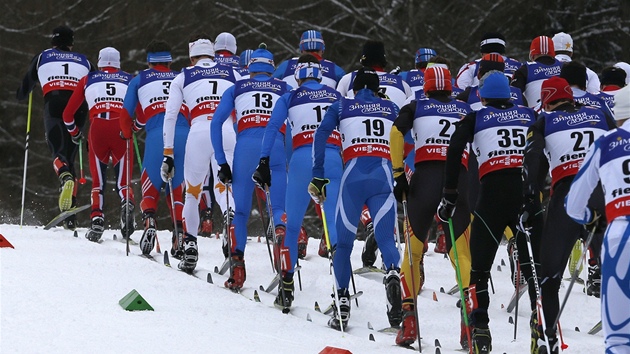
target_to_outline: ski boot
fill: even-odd
[[[87,239],[93,242],[98,242],[101,238],[102,235],[104,231],[104,220],[102,216],[96,216],[92,218],[91,222],[91,226],[85,236]]]
[[[436,233],[437,235],[436,240],[436,244],[434,248],[434,252],[442,254],[446,254],[447,252],[446,242],[446,238],[444,230],[441,222],[437,222],[436,229]]]
[[[347,288],[345,289],[338,289],[339,307],[333,299],[333,313],[331,318],[328,322],[328,326],[336,330],[341,330],[342,325],[345,331],[350,317],[350,313],[351,305],[350,295]],[[334,300],[334,294],[330,296],[332,296]]]
[[[273,246],[274,264],[276,268],[279,272],[283,270],[282,266],[284,262],[288,255],[288,249],[284,245],[284,241],[286,234],[286,229],[284,225],[276,226],[275,231],[276,242]]]
[[[294,297],[294,282],[292,274],[289,276],[285,276],[281,282],[278,287],[278,294],[274,301],[274,306],[280,309],[285,313],[288,313],[293,301]]]
[[[385,276],[383,281],[385,286],[387,301],[387,316],[391,327],[398,328],[402,320],[402,301],[399,269],[391,268]]]
[[[61,212],[66,211],[72,208],[73,204],[73,194],[75,185],[75,181],[73,175],[69,172],[64,172],[59,175],[60,187],[60,193],[58,203],[59,208]]]
[[[303,259],[306,257],[308,241],[308,236],[304,227],[302,225],[298,238],[298,257],[299,259]]]
[[[328,249],[326,241],[325,235],[321,235],[323,236],[321,237],[318,249],[318,255],[323,258],[328,258]]]
[[[546,345],[544,336],[538,339],[538,354],[559,354],[559,343],[558,338],[556,334],[553,330],[548,329],[546,332],[549,343],[549,351]]]
[[[414,303],[404,303],[402,306],[402,324],[397,334],[396,339],[396,344],[400,346],[409,346],[414,343],[417,338],[417,326],[413,304]]]
[[[202,211],[201,212],[200,220],[200,224],[198,232],[199,235],[203,237],[211,237],[212,235],[213,225],[212,214],[212,210],[213,209],[209,208]]]
[[[485,325],[476,325],[472,331],[473,353],[476,354],[486,354],[491,352],[492,348],[490,331],[486,323]]]
[[[473,327],[470,324],[470,318],[468,318],[468,327],[467,327],[463,312],[460,309],[460,345],[464,351],[468,352],[470,347],[469,338],[469,334],[472,334]],[[466,287],[464,290],[464,300],[465,302],[466,316],[469,316],[472,310],[472,305],[469,299],[469,292]],[[458,300],[457,307],[461,309],[461,301]]]
[[[149,255],[153,249],[155,245],[156,233],[157,233],[156,226],[156,221],[152,212],[143,212],[144,231],[139,244],[141,250],[144,255]]]
[[[177,226],[176,231],[174,228],[172,235],[172,239],[171,256],[178,260],[182,260],[184,256],[184,235],[183,226],[182,222],[178,221],[176,223]],[[192,234],[191,237],[195,237]],[[196,242],[196,236],[195,239]]]
[[[541,337],[544,344],[544,339],[542,329],[542,325],[539,324],[538,315],[537,310],[533,310],[530,319],[531,342],[530,347],[531,354],[539,354],[539,341]]]
[[[184,242],[184,248],[183,255],[182,259],[178,265],[179,269],[190,274],[192,274],[196,266],[198,259],[198,255],[197,238],[187,233],[186,232]]]
[[[121,234],[124,239],[130,237],[136,229],[137,225],[135,221],[134,213],[135,207],[132,201],[128,200],[123,200],[121,204],[121,212],[120,216]]]
[[[595,298],[600,298],[601,280],[601,271],[599,266],[596,261],[589,260],[589,264],[588,271],[587,286],[586,291],[587,295],[597,297]]]
[[[224,286],[229,289],[235,292],[239,292],[243,285],[246,278],[246,273],[245,264],[242,253],[240,254],[233,254],[232,257],[231,263],[230,278],[224,282]]]
[[[366,231],[367,235],[365,241],[364,247],[361,256],[363,267],[374,267],[374,263],[376,262],[377,256],[378,246],[374,234],[373,223],[370,221],[366,226]]]

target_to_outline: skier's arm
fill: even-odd
[[[281,96],[275,104],[269,121],[266,126],[262,144],[260,158],[264,158],[269,157],[272,148],[277,134],[288,116],[288,105],[291,93],[286,93]]]
[[[16,98],[21,101],[27,98],[29,94],[33,89],[38,82],[38,77],[37,70],[41,54],[39,54],[32,59],[27,72],[23,79],[21,86],[18,89],[16,93]]]
[[[212,119],[210,132],[212,145],[215,152],[215,159],[219,165],[227,163],[227,161],[223,146],[223,138],[222,134],[223,130],[223,124],[230,116],[234,108],[234,86],[232,86],[225,91]]]
[[[324,178],[324,163],[326,142],[331,133],[339,124],[339,115],[341,108],[340,100],[330,106],[325,115],[320,125],[314,134],[313,149],[313,178]]]
[[[73,137],[79,133],[79,128],[76,126],[74,116],[76,112],[83,103],[85,99],[85,89],[87,81],[87,75],[79,81],[78,86],[74,89],[72,94],[63,112],[63,120],[67,130]]]
[[[527,65],[522,65],[520,68],[515,71],[510,83],[510,85],[519,88],[524,93],[527,82]]]
[[[591,221],[593,217],[591,211],[588,207],[588,202],[593,191],[599,181],[599,170],[601,153],[600,144],[601,138],[596,140],[589,149],[577,174],[572,183],[568,194],[565,199],[565,208],[569,216],[578,223],[585,224]]]
[[[451,137],[449,146],[447,152],[447,157],[445,167],[445,173],[444,190],[449,192],[456,191],[458,183],[459,177],[460,166],[463,152],[467,144],[472,141],[474,134],[474,130],[476,118],[476,112],[473,112],[466,115],[460,122],[456,123],[456,129]]]
[[[139,126],[139,122],[133,120],[134,112],[138,106],[138,96],[137,94],[140,77],[137,76],[131,80],[128,86],[125,97],[123,101],[123,107],[120,112],[119,121],[121,131],[124,138],[129,139],[132,137],[132,133],[141,129],[145,125]]]
[[[404,106],[401,110],[394,124],[390,133],[390,152],[394,174],[396,178],[400,173],[404,173],[404,136],[412,129],[416,106],[416,101],[412,101],[412,102]]]
[[[182,72],[174,78],[170,85],[169,96],[165,106],[165,113],[163,125],[163,133],[164,155],[173,155],[175,128],[177,120],[183,101],[183,83],[185,78]]]
[[[288,64],[288,60],[284,60],[286,61],[281,62],[275,70],[273,74],[272,75],[273,78],[276,78],[281,80],[284,78],[283,76],[286,70]]]
[[[523,196],[536,196],[540,190],[538,183],[541,162],[545,145],[544,130],[545,132],[545,121],[544,116],[539,116],[538,120],[533,125],[528,128],[526,145],[523,160],[522,176],[524,184],[523,185]]]

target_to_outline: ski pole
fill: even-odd
[[[533,280],[536,296],[536,304],[537,314],[539,321],[542,325],[543,333],[545,344],[548,353],[551,353],[551,348],[549,343],[549,339],[546,332],[546,323],[542,303],[542,297],[540,287],[538,283],[538,278],[532,249],[531,240],[531,236],[529,230],[524,230],[525,235],[530,265],[532,269],[532,274]],[[522,213],[527,216],[526,212]]]
[[[131,144],[130,139],[126,139],[126,144],[125,159],[126,179],[127,193],[126,197],[126,201],[127,205],[125,207],[125,219],[126,225],[129,225],[129,190],[131,187],[131,176],[130,165],[131,163],[130,158],[132,158],[130,155],[131,148]],[[128,257],[130,250],[129,240],[131,235],[127,235],[126,242],[126,254]]]
[[[561,344],[561,348],[563,351],[568,348],[568,346],[564,341],[562,332],[560,324],[560,323],[558,320],[557,327],[558,325],[558,330]]]
[[[176,236],[178,250],[183,250],[183,229],[181,234],[178,229],[176,214],[176,210],[174,198],[174,194],[172,184],[172,177],[168,179],[168,185],[171,202],[172,216],[173,223],[174,227],[174,231]],[[159,241],[157,241],[157,247],[159,247]],[[158,239],[156,232],[156,240]]]
[[[142,171],[142,162],[141,158],[138,144],[137,139],[135,134],[133,134],[133,138],[136,155],[137,158],[140,171]]]
[[[461,273],[456,242],[452,220],[452,218],[448,218],[448,224],[449,228],[452,247],[454,254],[456,270],[456,275],[457,283],[460,295],[462,314],[464,319],[464,323],[466,327],[466,332],[468,340],[470,353],[472,354],[473,350],[473,345],[472,343],[467,310],[466,311],[467,304],[462,283]]]
[[[228,250],[228,260],[230,267],[230,278],[234,279],[233,278],[232,269],[233,269],[232,264],[232,241],[230,233],[231,221],[230,206],[229,201],[231,185],[231,182],[225,183],[226,191],[226,212],[225,229],[225,233],[227,240]]]
[[[516,268],[515,290],[515,297],[516,301],[515,306],[514,325],[514,329],[513,340],[515,341],[517,337],[517,333],[518,313],[519,303],[520,297],[519,299],[520,287],[520,282],[521,272],[520,263],[517,259],[516,265],[517,269]]]
[[[328,253],[329,265],[333,279],[333,287],[335,303],[339,305],[339,296],[338,292],[336,276],[334,270],[333,258],[332,251],[332,246],[330,240],[324,208],[323,203],[319,203],[320,205],[321,216],[327,248],[328,248]],[[344,333],[344,329],[343,322],[340,311],[337,311],[340,327],[342,334]]]
[[[274,220],[273,219],[273,214],[272,205],[271,201],[270,196],[269,186],[265,185],[264,189],[266,197],[266,202],[268,210],[269,224],[272,229],[273,244],[279,248],[278,256],[282,259],[281,252],[282,245],[278,243],[278,239],[275,230],[276,229]],[[280,278],[279,281],[281,282],[280,289],[283,302],[286,297],[282,276],[282,261],[277,259],[276,261],[277,265],[274,269],[277,273]],[[284,240],[281,242],[284,243]]]
[[[85,185],[86,181],[84,174],[83,159],[83,148],[82,150],[83,143],[83,139],[80,139],[79,142],[79,156],[80,172],[80,176],[79,183],[83,185],[84,183]]]
[[[267,223],[265,238],[271,265],[273,270],[275,271],[275,266],[273,261],[273,257],[271,249],[269,242],[269,235],[273,232],[270,229],[271,224]],[[264,219],[262,214],[263,210],[261,205],[260,198],[257,192],[255,192],[259,213],[261,217],[261,221],[263,225],[265,228],[265,224]]]
[[[23,217],[25,205],[25,201],[26,179],[27,173],[28,151],[29,146],[30,126],[31,121],[32,101],[32,90],[29,94],[28,106],[27,119],[27,123],[25,143],[24,171],[23,172],[22,197],[21,203],[20,224],[20,229],[23,224]]]
[[[419,320],[417,298],[414,269],[412,252],[411,247],[411,242],[409,233],[408,228],[408,215],[407,202],[406,195],[403,195],[402,205],[403,207],[403,223],[404,231],[403,233],[405,241],[405,248],[407,249],[408,263],[409,261],[411,279],[413,291],[413,297],[414,315],[416,320],[417,334],[417,338],[419,345],[418,351],[422,353],[421,336],[419,326]]]
[[[565,295],[559,311],[554,322],[554,328],[558,324],[562,313],[567,302],[572,289],[580,271],[577,268],[573,273],[567,291]],[[594,225],[588,236],[586,241],[584,245],[584,249],[582,250],[581,259],[584,258],[587,251],[593,238],[597,225]]]

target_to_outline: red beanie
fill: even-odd
[[[450,71],[446,67],[439,64],[434,64],[427,68],[424,73],[424,78],[425,82],[423,88],[425,93],[432,91],[444,90],[450,92],[452,91],[451,76]]]
[[[530,52],[529,56],[532,61],[533,56],[540,55],[545,55],[553,57],[555,56],[555,51],[553,41],[552,39],[546,36],[539,36],[534,39],[531,43],[530,48]]]
[[[556,76],[543,81],[541,89],[541,101],[542,105],[548,104],[561,99],[566,99],[573,100],[573,92],[567,81],[563,78]]]

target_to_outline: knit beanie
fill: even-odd
[[[573,61],[562,64],[561,72],[559,76],[567,81],[569,85],[573,85],[577,86],[582,89],[586,88],[587,75],[586,71],[586,67],[582,64],[576,61]]]
[[[250,73],[258,72],[262,72],[273,73],[275,70],[275,64],[273,58],[273,54],[266,49],[266,45],[264,45],[264,48],[260,48],[256,50],[251,54],[251,58],[249,64],[249,69]],[[260,47],[263,47],[262,43]]]
[[[97,67],[101,68],[108,67],[112,67],[120,69],[120,55],[119,51],[112,47],[107,47],[100,50],[99,53]]]
[[[502,72],[496,71],[491,71],[481,78],[479,86],[479,94],[481,98],[488,99],[507,99],[511,98],[511,93],[508,80],[506,76]]]
[[[222,32],[216,37],[214,45],[214,51],[226,50],[232,54],[236,54],[237,49],[237,45],[236,38],[230,33],[226,32]]]
[[[319,31],[313,30],[306,30],[301,36],[299,46],[299,51],[325,51],[325,43],[322,35]]]
[[[569,34],[562,32],[555,34],[552,39],[554,46],[555,50],[558,51],[562,51],[573,52],[573,42],[572,38]]]
[[[573,100],[573,92],[568,82],[562,77],[555,76],[550,78],[543,81],[541,88],[541,104],[543,105],[552,103],[561,99],[568,99]]]
[[[358,91],[365,88],[369,89],[372,91],[377,92],[379,88],[380,82],[378,75],[375,71],[370,68],[363,67],[357,71],[353,84],[353,90]]]
[[[68,47],[73,46],[74,34],[73,30],[66,26],[62,25],[53,29],[51,42],[53,46],[59,46]]]
[[[482,77],[488,72],[493,70],[497,71],[504,72],[505,68],[504,58],[499,54],[493,53],[485,54],[481,59],[479,63],[478,73],[478,77]]]
[[[630,86],[626,86],[616,92],[614,96],[614,105],[613,109],[614,115],[615,120],[621,120],[630,118]]]
[[[416,53],[415,58],[415,64],[417,64],[423,62],[428,62],[432,57],[437,56],[437,52],[433,49],[429,48],[419,48]]]
[[[505,53],[505,45],[506,47],[505,37],[501,33],[495,32],[489,32],[484,34],[480,43],[480,53],[499,53],[501,54]]]
[[[386,56],[385,54],[384,43],[380,41],[368,40],[364,45],[362,51],[362,56],[360,60],[360,63],[365,66],[370,66],[377,65],[383,67],[387,64]]]
[[[539,36],[533,39],[530,46],[530,52],[529,56],[531,61],[534,56],[541,55],[545,55],[553,57],[555,56],[555,52],[553,40],[547,36]]]
[[[445,66],[440,64],[436,64],[429,67],[425,70],[424,74],[424,78],[425,82],[423,88],[424,92],[427,93],[433,91],[447,91],[451,92],[452,90],[451,75],[449,70]]]
[[[627,73],[623,69],[616,67],[607,67],[602,70],[600,77],[600,81],[601,85],[614,85],[620,87],[620,88],[626,86]]]

